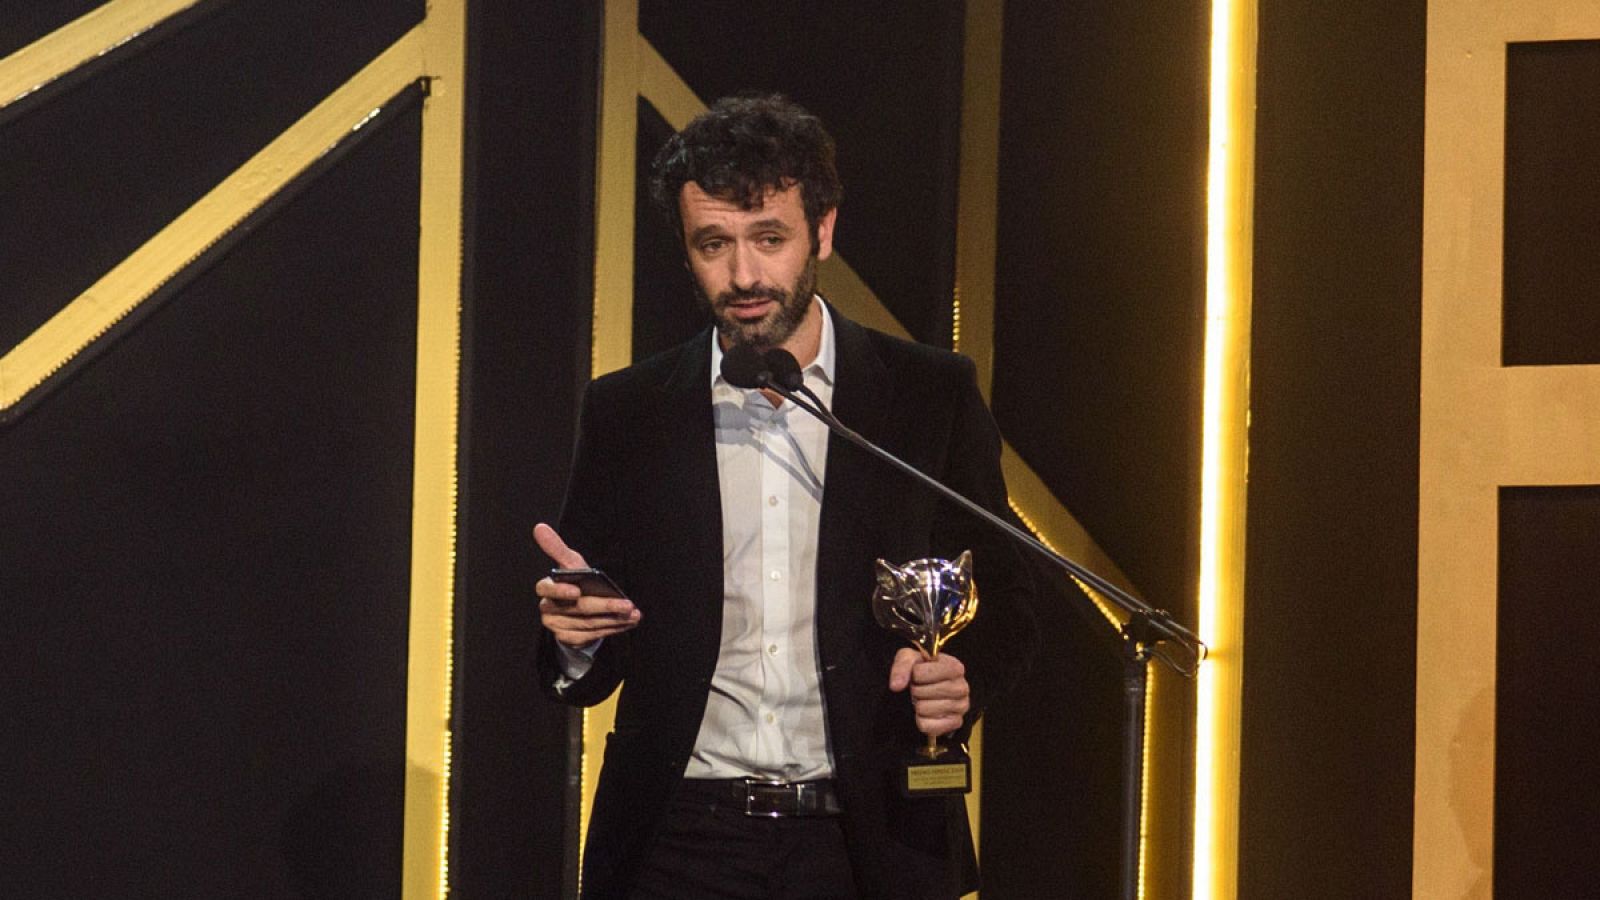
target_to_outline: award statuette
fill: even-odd
[[[971,575],[971,551],[966,551],[955,561],[933,558],[915,560],[896,567],[881,559],[877,560],[876,587],[872,599],[873,615],[880,626],[904,637],[929,661],[938,657],[942,644],[970,623],[978,608],[978,593]],[[964,747],[943,747],[935,735],[927,735],[927,743],[906,761],[900,782],[901,791],[908,797],[963,794],[971,788],[970,760]]]

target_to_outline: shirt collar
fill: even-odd
[[[829,305],[818,296],[814,295],[822,310],[821,336],[817,357],[802,370],[807,376],[818,376],[827,384],[831,386],[835,381],[836,361],[835,334]],[[721,373],[721,365],[724,354],[719,342],[717,330],[713,327],[711,331],[711,385],[713,389],[727,384]]]

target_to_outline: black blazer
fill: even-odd
[[[700,727],[719,650],[723,583],[719,484],[713,433],[708,332],[682,345],[591,383],[584,398],[574,464],[559,531],[567,543],[614,578],[642,612],[638,628],[604,642],[586,676],[557,693],[560,664],[549,632],[543,636],[539,675],[548,694],[583,707],[598,703],[622,683],[614,731],[608,738],[586,846],[584,895],[595,898],[625,896],[665,806],[681,778]],[[818,540],[817,631],[828,732],[855,878],[865,897],[953,898],[978,886],[975,860],[962,798],[903,799],[894,784],[894,769],[919,742],[908,696],[886,689],[891,660],[903,641],[876,626],[870,608],[876,558],[896,563],[931,556],[950,558],[972,548],[981,606],[972,625],[945,646],[965,664],[974,702],[967,729],[988,702],[1018,676],[1036,648],[1031,578],[1014,548],[985,525],[834,435],[828,448]],[[868,438],[990,509],[1010,516],[999,464],[1000,436],[977,390],[974,365],[965,357],[865,329],[834,312],[837,363],[833,404],[836,417]]]

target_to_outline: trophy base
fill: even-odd
[[[969,793],[971,789],[971,760],[963,748],[941,748],[941,753],[931,758],[924,752],[920,752],[906,760],[902,768],[900,780],[901,793],[908,798],[957,795]]]

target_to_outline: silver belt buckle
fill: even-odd
[[[795,789],[797,809],[798,803],[799,784],[789,785],[785,782],[777,780],[766,780],[746,777],[744,781],[745,785],[745,816],[779,817],[785,814],[777,805],[777,800],[784,795],[779,790],[757,791],[757,787],[776,789],[789,786]]]

